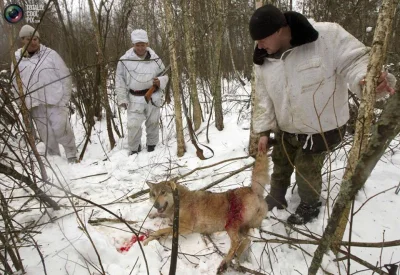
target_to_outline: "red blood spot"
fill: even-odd
[[[139,238],[139,240],[140,241],[144,241],[147,237],[148,239],[149,233],[147,232],[141,235],[140,235],[138,239],[134,234],[131,239],[127,242],[125,242],[123,246],[117,249],[117,251],[121,252],[125,252],[129,251],[131,247],[132,247],[134,243],[136,243]]]
[[[243,218],[242,215],[243,206],[242,202],[234,192],[229,192],[228,197],[229,204],[229,208],[226,222],[225,226],[225,230],[241,222]]]

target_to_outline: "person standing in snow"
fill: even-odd
[[[75,142],[75,137],[69,121],[69,111],[68,104],[70,100],[72,87],[70,72],[63,60],[57,52],[41,44],[39,34],[31,25],[24,25],[19,32],[19,36],[24,46],[15,52],[16,61],[17,60],[23,87],[23,92],[25,96],[25,104],[31,116],[35,123],[40,137],[46,146],[46,152],[50,155],[60,155],[59,144],[63,145],[69,163],[75,163],[77,160],[76,156],[77,150]],[[17,91],[17,82],[13,63],[11,68],[14,90]],[[17,98],[20,95],[16,93]]]
[[[160,90],[165,89],[168,81],[168,76],[158,76],[164,71],[165,67],[161,59],[148,45],[148,37],[147,32],[141,29],[137,29],[131,32],[131,40],[133,45],[120,59],[117,66],[116,75],[116,90],[118,105],[128,110],[128,120],[127,124],[128,132],[128,144],[130,152],[129,155],[136,154],[141,151],[142,124],[145,122],[147,138],[146,140],[148,152],[154,151],[159,139],[159,130],[160,108],[162,101],[162,94]],[[153,94],[150,102],[146,103],[144,95],[153,85],[159,87]]]
[[[301,14],[291,11],[283,13],[277,8],[271,5],[266,5],[257,9],[250,18],[249,27],[251,36],[257,43],[253,56],[256,74],[255,103],[253,118],[254,132],[261,134],[257,150],[265,152],[271,130],[275,132],[275,138],[279,143],[273,147],[272,156],[274,166],[271,178],[271,189],[266,199],[270,211],[274,208],[282,209],[288,206],[285,196],[295,167],[296,181],[301,202],[294,213],[290,215],[287,221],[290,224],[305,224],[317,217],[321,207],[320,197],[322,182],[321,170],[327,152],[334,149],[341,141],[345,133],[346,124],[349,119],[348,88],[359,97],[361,97],[363,80],[366,74],[369,57],[369,49],[336,23],[317,23],[309,20]],[[382,73],[378,81],[377,94],[382,95],[393,93],[396,80],[392,74]]]

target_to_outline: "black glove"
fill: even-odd
[[[262,65],[264,62],[264,60],[268,55],[267,51],[264,49],[259,49],[257,44],[254,50],[253,57],[253,63],[258,65]]]

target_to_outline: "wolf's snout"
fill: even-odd
[[[154,209],[155,207],[158,211],[158,213],[161,213],[165,211],[168,205],[168,203],[167,201],[164,205],[160,205],[160,203],[159,202],[155,202],[154,205]]]
[[[160,205],[158,201],[157,200],[154,204],[154,207],[157,209],[161,208],[160,207]]]

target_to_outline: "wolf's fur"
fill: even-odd
[[[149,183],[150,191],[150,198],[158,212],[150,216],[151,218],[158,217],[167,217],[173,220],[173,211],[174,205],[172,193],[172,186],[177,186],[179,193],[180,204],[179,221],[179,234],[188,234],[194,232],[207,234],[226,230],[231,240],[231,248],[219,267],[218,272],[222,272],[235,255],[239,258],[244,250],[246,250],[250,243],[248,233],[251,228],[256,228],[260,226],[267,213],[267,206],[264,200],[263,195],[265,185],[269,183],[269,177],[268,168],[269,164],[267,154],[258,154],[253,171],[251,187],[244,187],[235,189],[220,193],[214,193],[206,191],[191,191],[187,188],[174,182],[168,181],[161,182],[157,184]],[[162,229],[158,230],[150,235],[144,242],[145,246],[152,240],[161,238],[172,234],[172,227]]]

